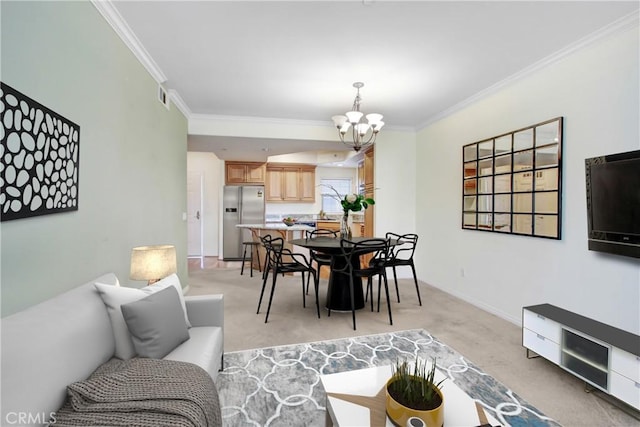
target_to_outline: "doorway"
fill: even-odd
[[[187,216],[188,240],[187,244],[188,258],[200,259],[201,268],[204,267],[203,228],[203,203],[204,177],[201,172],[188,172],[187,183]]]

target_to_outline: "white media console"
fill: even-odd
[[[592,386],[622,401],[640,411],[640,336],[613,327],[549,304],[523,307],[522,320],[523,345],[527,350],[527,355],[530,350],[556,364],[585,381]]]

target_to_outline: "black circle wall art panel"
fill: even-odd
[[[1,163],[0,178],[0,219],[4,221],[74,210],[78,210],[79,156],[80,127],[74,123],[0,81],[0,118],[2,122],[0,152]]]

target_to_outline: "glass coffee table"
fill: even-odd
[[[355,427],[360,426],[394,426],[386,415],[385,406],[385,385],[392,373],[391,365],[382,366],[319,376],[326,393],[326,425]],[[453,426],[457,427],[462,426],[472,427],[486,425],[497,426],[501,424],[482,409],[482,404],[470,397],[450,379],[446,379],[442,385],[445,404],[444,427]],[[436,380],[439,381],[446,376],[436,369]]]

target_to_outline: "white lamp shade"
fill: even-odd
[[[340,129],[340,133],[344,135],[348,130],[351,126],[351,125],[348,121],[344,123]]]
[[[335,115],[331,117],[333,121],[335,126],[339,129],[341,129],[346,122],[347,124],[347,117],[344,115]]]
[[[130,278],[133,280],[145,280],[150,281],[162,279],[176,272],[177,271],[176,252],[175,247],[171,245],[157,245],[153,246],[142,246],[133,248],[131,254]]]
[[[382,121],[383,116],[381,114],[375,113],[369,113],[371,114],[367,114],[366,117],[368,121],[371,126],[377,125],[378,123]]]
[[[350,111],[346,113],[346,114],[348,121],[353,125],[357,124],[359,122],[363,115],[363,113],[358,111]]]
[[[374,128],[374,132],[379,132],[382,127],[383,127],[385,123],[382,121],[381,121],[377,123]]]

